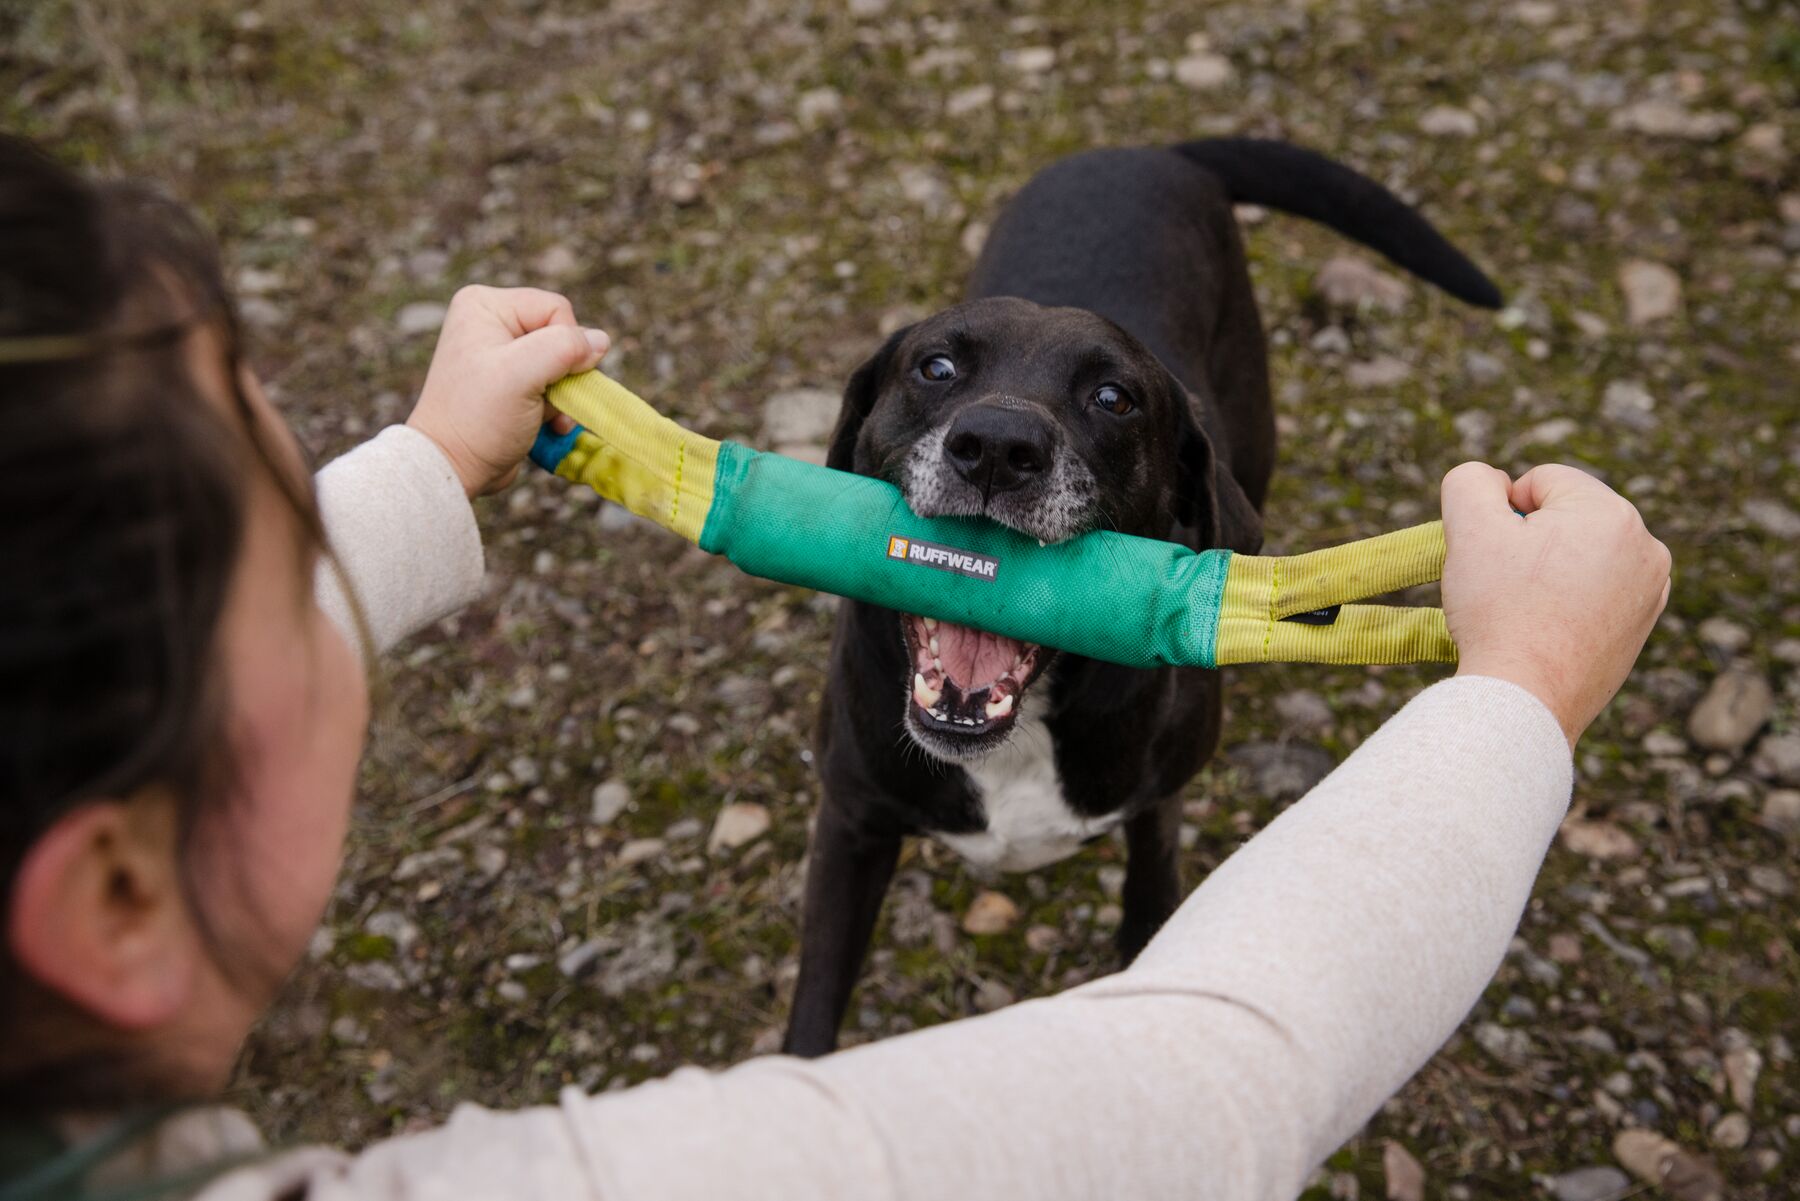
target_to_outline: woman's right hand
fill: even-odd
[[[1572,466],[1537,466],[1515,482],[1497,468],[1471,461],[1451,470],[1443,480],[1441,494],[1447,553],[1442,580],[1442,604],[1459,653],[1459,674],[1490,676],[1517,683],[1541,699],[1560,722],[1571,746],[1620,688],[1669,597],[1671,556],[1666,546],[1648,532],[1635,506],[1611,489]]]

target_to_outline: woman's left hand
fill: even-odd
[[[447,456],[470,498],[502,490],[515,479],[544,421],[565,433],[572,423],[544,401],[544,389],[564,376],[596,367],[610,345],[607,333],[578,325],[570,302],[560,294],[536,289],[466,286],[457,292],[450,303],[421,395],[406,424],[430,437]]]

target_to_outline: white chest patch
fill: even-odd
[[[1009,740],[980,761],[963,764],[986,815],[986,830],[971,834],[934,833],[930,835],[976,866],[999,871],[1028,871],[1069,857],[1088,839],[1112,829],[1123,816],[1115,813],[1098,818],[1081,817],[1067,805],[1055,764],[1052,739],[1035,698],[1029,693]]]

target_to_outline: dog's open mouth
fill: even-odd
[[[913,731],[938,736],[926,743],[928,749],[943,749],[952,754],[980,749],[1001,740],[1017,717],[1023,696],[1049,657],[1041,646],[947,622],[905,614],[900,619],[912,670],[908,716]]]

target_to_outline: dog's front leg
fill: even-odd
[[[898,857],[902,837],[897,831],[873,830],[851,818],[828,796],[822,805],[812,839],[803,906],[801,959],[791,1015],[783,1047],[785,1053],[807,1057],[825,1055],[836,1048],[839,1030]]]
[[[1114,938],[1122,963],[1128,966],[1180,904],[1179,833],[1181,810],[1179,797],[1169,797],[1128,819],[1125,830],[1128,853],[1127,871],[1122,893],[1123,918]]]

